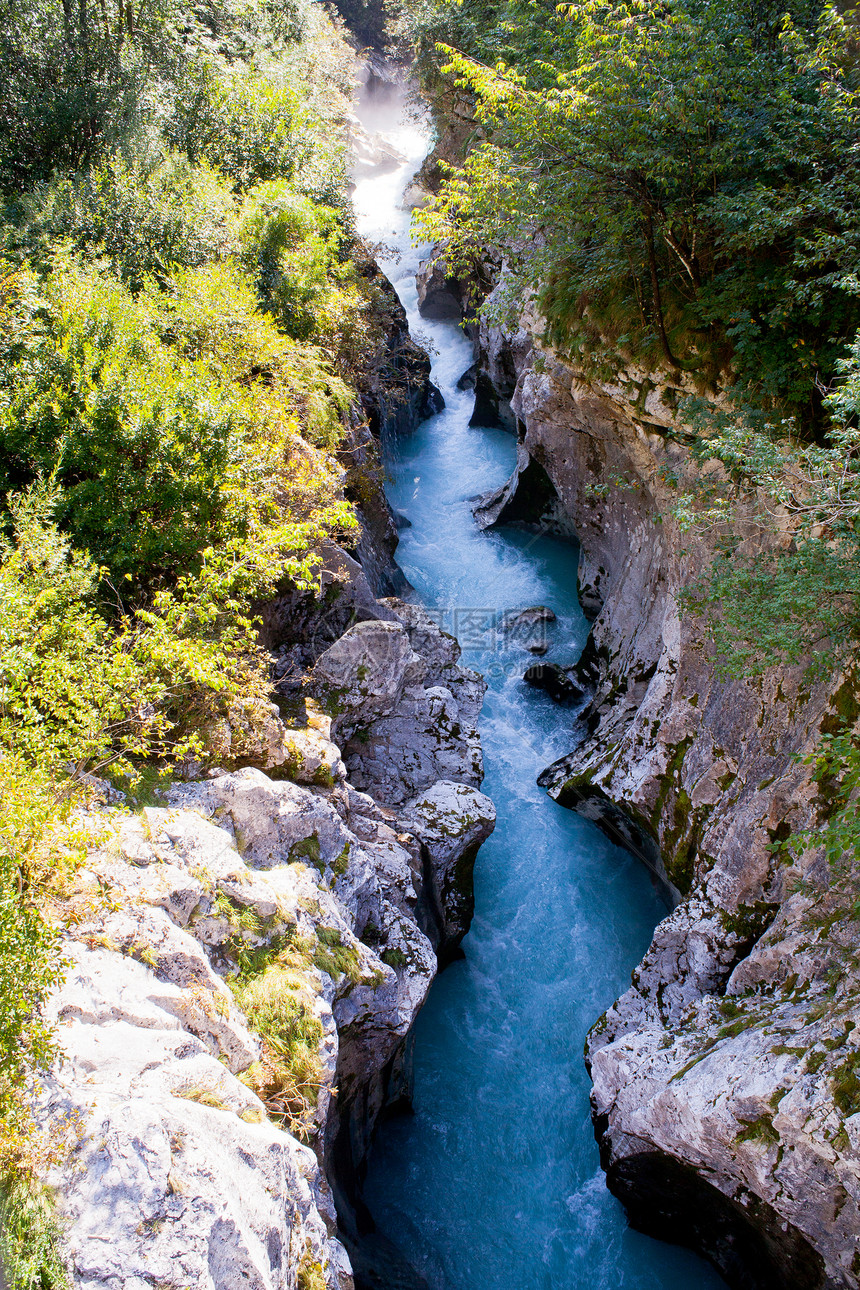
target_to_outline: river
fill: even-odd
[[[606,1189],[589,1116],[589,1084],[581,1056],[588,1028],[625,987],[665,910],[642,863],[614,845],[589,822],[554,803],[534,782],[539,770],[572,747],[572,715],[521,680],[533,658],[521,641],[498,630],[497,613],[540,604],[553,608],[558,620],[546,626],[547,661],[574,662],[588,635],[576,594],[577,551],[574,544],[515,530],[477,531],[467,499],[501,483],[514,467],[515,443],[506,431],[468,428],[474,397],[456,386],[472,359],[471,344],[457,325],[425,321],[418,316],[415,274],[426,249],[410,245],[410,214],[401,208],[402,193],[428,148],[427,126],[401,116],[402,95],[381,90],[358,106],[367,130],[380,130],[406,160],[360,177],[354,199],[359,231],[384,247],[379,260],[404,305],[415,337],[432,348],[434,378],[447,407],[411,435],[385,445],[390,503],[409,520],[397,556],[419,599],[461,640],[464,663],[483,672],[489,686],[481,721],[487,791],[499,812],[495,833],[480,851],[475,875],[476,911],[464,954],[438,977],[415,1028],[414,1113],[382,1124],[369,1163],[364,1197],[381,1231],[395,1243],[435,1290],[715,1290],[724,1283],[710,1267],[688,1251],[652,1240],[627,1228],[623,1209]]]

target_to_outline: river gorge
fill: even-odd
[[[461,958],[449,965],[434,985],[415,1028],[413,1113],[383,1122],[370,1156],[364,1196],[379,1226],[435,1290],[461,1290],[480,1285],[502,1290],[581,1286],[676,1290],[723,1285],[716,1273],[693,1255],[631,1231],[601,1172],[589,1111],[589,1085],[581,1053],[588,1028],[625,988],[666,908],[644,863],[613,844],[589,821],[557,805],[535,783],[541,769],[569,751],[577,734],[573,711],[523,683],[523,672],[537,660],[526,646],[548,647],[545,662],[572,665],[585,643],[589,627],[578,603],[576,543],[515,527],[481,533],[472,515],[473,498],[504,483],[516,463],[515,439],[506,429],[471,427],[475,393],[458,385],[473,360],[472,345],[456,322],[431,321],[418,314],[416,273],[429,248],[413,245],[402,195],[429,146],[426,125],[403,117],[403,88],[380,81],[359,115],[370,128],[387,118],[383,139],[406,158],[399,167],[361,175],[354,196],[360,234],[383,247],[380,262],[406,309],[414,336],[428,346],[446,407],[408,436],[388,436],[384,443],[389,499],[402,524],[397,558],[416,594],[442,628],[458,636],[466,664],[482,672],[489,686],[480,723],[486,773],[483,787],[498,809],[496,831],[479,853],[475,874],[475,918]],[[555,621],[506,626],[512,612],[540,605],[553,610]]]
[[[287,422],[298,515],[318,489],[328,519],[308,537],[305,564],[271,557],[253,613],[255,680],[227,693],[167,767],[153,756],[137,779],[83,775],[71,848],[54,838],[63,876],[48,901],[62,963],[44,994],[45,1033],[57,1037],[27,1106],[45,1155],[28,1167],[48,1236],[69,1277],[38,1284],[87,1290],[690,1290],[856,1290],[860,1284],[860,1010],[855,989],[856,921],[815,834],[832,818],[834,791],[815,763],[823,738],[857,723],[856,674],[785,657],[748,676],[721,668],[709,624],[690,602],[713,570],[719,541],[708,527],[683,527],[678,501],[725,479],[684,420],[695,377],[640,354],[596,367],[571,345],[555,344],[528,288],[505,310],[474,312],[479,299],[503,299],[511,265],[485,245],[455,274],[444,250],[412,243],[413,210],[475,135],[474,98],[427,88],[433,118],[394,66],[373,53],[351,112],[355,48],[340,45],[333,131],[355,159],[349,239],[292,244],[311,211],[296,195],[263,183],[254,219],[283,253],[279,269],[243,285],[243,319],[280,357],[310,354],[280,333],[253,291],[283,286],[292,255],[333,256],[325,319],[342,307],[356,383],[337,382],[321,348],[304,396],[274,385],[277,364],[244,372],[269,412],[299,409],[309,438]],[[792,551],[790,516],[770,533],[746,496],[732,521],[749,557]],[[197,305],[239,268],[231,260],[195,284]],[[322,373],[333,423],[319,422]],[[215,339],[233,334],[214,303]]]

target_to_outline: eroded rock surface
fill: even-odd
[[[65,1059],[47,1081],[39,1109],[45,1123],[73,1125],[77,1146],[53,1174],[75,1287],[137,1290],[156,1283],[166,1290],[293,1290],[323,1281],[332,1290],[353,1285],[347,1244],[357,1239],[349,1211],[355,1174],[381,1109],[409,1086],[403,1046],[437,969],[437,954],[464,935],[471,909],[471,872],[477,848],[494,826],[493,805],[480,792],[480,751],[473,723],[483,695],[481,679],[457,667],[457,647],[420,610],[392,601],[322,652],[314,683],[341,707],[335,720],[309,700],[305,727],[290,729],[277,719],[283,755],[276,780],[254,766],[171,787],[163,803],[134,813],[114,801],[92,812],[87,824],[95,840],[66,908],[68,976],[52,1002]],[[298,1014],[316,1050],[312,1104],[297,1119],[295,1091],[271,1078]],[[285,1031],[240,1008],[239,970],[245,982],[265,979],[289,996]],[[447,704],[464,728],[430,744],[430,715]],[[350,780],[337,739],[366,731],[347,756]],[[338,1216],[328,1178],[341,1198]]]
[[[474,911],[473,869],[478,850],[494,828],[496,815],[492,800],[467,784],[440,780],[423,794],[406,804],[403,813],[403,823],[419,840],[425,862],[425,883],[433,899],[425,902],[432,915],[428,932],[440,955],[448,955],[457,947],[469,928]]]
[[[437,628],[428,615],[418,607],[392,599],[382,602],[396,617],[396,622],[358,623],[317,660],[313,678],[334,712],[333,731],[341,743],[351,783],[389,806],[400,806],[441,779],[478,786],[483,778],[483,765],[476,723],[486,686],[479,674],[458,665],[460,650],[455,639]],[[373,669],[367,661],[372,657],[379,661]]]
[[[183,1017],[190,1004],[184,991],[161,980],[150,967],[114,951],[74,943],[68,946],[69,974],[56,1006],[66,1062],[45,1096],[50,1115],[77,1115],[83,1140],[57,1183],[59,1210],[68,1227],[68,1246],[75,1284],[84,1287],[205,1286],[294,1287],[300,1266],[325,1266],[326,1285],[343,1288],[351,1284],[349,1261],[332,1234],[335,1222],[334,1208],[313,1152],[270,1121],[261,1102],[226,1066]]]
[[[669,1239],[683,1239],[708,1253],[735,1286],[860,1286],[860,1161],[855,1120],[860,1120],[855,1071],[860,1070],[855,1000],[845,947],[838,946],[838,910],[829,920],[795,892],[799,879],[826,885],[826,869],[814,851],[795,862],[778,846],[792,833],[815,825],[825,805],[807,758],[821,734],[857,717],[857,702],[845,677],[810,680],[802,668],[777,667],[754,681],[720,679],[700,621],[679,611],[678,595],[708,568],[712,552],[706,541],[678,533],[673,514],[677,487],[698,473],[675,410],[687,386],[660,373],[630,370],[611,385],[587,377],[538,341],[541,320],[526,315],[516,335],[482,326],[479,368],[496,376],[519,424],[518,467],[511,481],[477,505],[478,521],[536,524],[581,540],[580,595],[594,628],[574,679],[589,693],[584,741],[540,777],[557,801],[584,812],[641,855],[676,907],[658,928],[630,989],[594,1028],[589,1045],[595,1116],[610,1185],[627,1203],[633,1222]],[[741,536],[751,552],[759,538],[741,516]]]

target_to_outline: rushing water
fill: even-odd
[[[621,1207],[606,1190],[591,1126],[582,1050],[587,1029],[625,987],[664,910],[642,864],[610,843],[591,823],[552,802],[534,781],[539,770],[572,747],[571,714],[521,682],[533,655],[492,628],[494,612],[545,603],[559,616],[546,630],[550,661],[572,664],[588,636],[576,595],[576,548],[571,544],[514,530],[479,533],[467,499],[502,482],[512,470],[516,448],[509,433],[468,428],[474,397],[455,386],[472,359],[470,344],[458,326],[419,319],[414,278],[422,250],[410,246],[408,213],[399,207],[402,192],[428,146],[423,127],[399,118],[399,99],[390,93],[364,103],[360,115],[369,129],[381,129],[405,157],[404,165],[365,176],[357,185],[355,203],[360,232],[387,247],[380,258],[408,313],[413,334],[436,350],[433,377],[445,396],[446,410],[388,448],[389,500],[412,524],[401,533],[398,559],[418,596],[462,642],[465,664],[481,670],[490,684],[481,721],[487,791],[498,808],[496,832],[480,851],[475,875],[476,913],[464,955],[439,977],[416,1024],[414,1114],[384,1124],[371,1155],[365,1197],[381,1231],[394,1241],[435,1290],[558,1290],[584,1286],[602,1290],[711,1290],[724,1283],[695,1255],[630,1231]]]

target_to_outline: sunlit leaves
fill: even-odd
[[[846,28],[833,12],[801,0],[788,8],[692,0],[670,7],[652,0],[624,4],[584,3],[552,9],[515,0],[491,8],[474,2],[446,10],[454,33],[437,55],[442,68],[472,92],[483,134],[423,219],[428,230],[468,255],[477,244],[500,246],[523,287],[538,287],[552,338],[588,365],[595,351],[611,369],[630,361],[692,370],[702,384],[733,382],[763,406],[779,401],[820,420],[815,378],[829,379],[846,334],[852,335],[859,319],[857,301],[842,283],[857,263],[860,174],[857,163],[858,101],[853,71],[845,55]]]
[[[293,451],[297,428],[306,419],[312,436],[332,440],[349,394],[320,358],[287,339],[258,311],[252,287],[232,263],[177,271],[135,298],[114,280],[71,264],[57,268],[28,308],[22,295],[15,306],[16,329],[0,347],[0,438],[4,451],[4,491],[27,484],[35,474],[54,475],[63,488],[57,511],[82,543],[120,581],[128,574],[145,585],[195,569],[201,548],[251,532],[257,512],[269,508],[275,493],[283,498],[283,519],[307,520],[315,506],[302,479],[307,450]],[[317,494],[325,506],[337,482],[321,457],[316,464]]]

